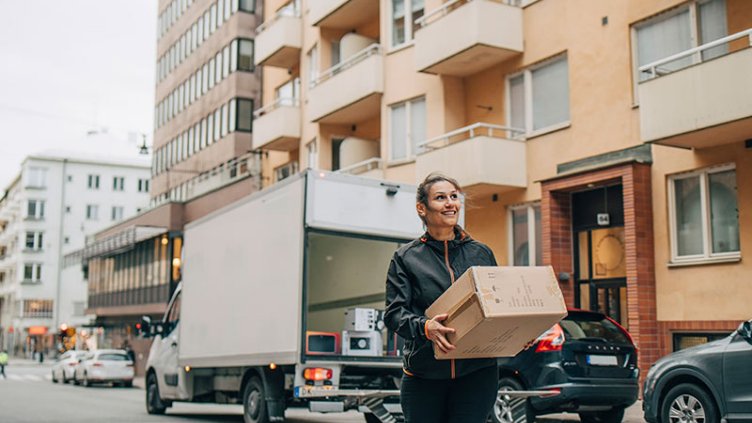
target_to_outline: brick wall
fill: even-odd
[[[652,216],[652,190],[649,165],[634,162],[561,177],[543,182],[541,203],[543,242],[543,262],[553,266],[556,273],[566,272],[573,276],[573,262],[570,194],[574,191],[594,188],[619,182],[623,189],[627,278],[627,318],[629,322],[629,330],[640,350],[639,366],[644,376],[652,363],[661,356],[656,315],[654,252]],[[574,280],[560,284],[568,305],[574,306]]]

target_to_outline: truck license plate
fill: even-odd
[[[587,360],[588,364],[596,366],[614,366],[618,365],[618,361],[616,356],[610,355],[588,355]]]

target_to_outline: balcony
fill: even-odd
[[[255,39],[255,64],[289,69],[299,62],[302,45],[302,25],[299,13],[286,7],[276,13],[272,19],[264,23],[257,28],[257,35]]]
[[[419,180],[432,172],[438,171],[456,178],[468,192],[478,195],[501,193],[527,186],[526,153],[525,141],[522,135],[525,130],[504,127],[485,123],[475,123],[421,143],[416,161],[416,174]]]
[[[272,104],[254,112],[254,119],[253,126],[254,130],[253,139],[253,149],[258,149],[288,151],[298,148],[301,135],[301,112],[298,99],[288,98],[280,98]]]
[[[523,12],[521,8],[513,5],[519,2],[511,0],[452,0],[416,21],[421,27],[415,34],[415,64],[418,71],[427,73],[462,77],[476,73],[521,54],[523,50]]]
[[[308,115],[312,122],[338,124],[350,124],[364,121],[379,114],[381,96],[384,90],[383,73],[384,68],[382,51],[380,45],[373,44],[327,70],[314,81],[309,92],[308,109]]]
[[[370,21],[378,21],[379,17],[379,1],[371,0],[316,0],[309,3],[311,21],[314,26],[329,28],[350,30]]]
[[[641,139],[646,142],[685,148],[709,148],[742,141],[749,138],[752,133],[752,51],[752,29],[741,32],[640,67],[639,71],[649,78],[639,84]],[[703,52],[734,42],[743,42],[746,47],[703,62]],[[693,64],[677,70],[671,62],[692,59]]]

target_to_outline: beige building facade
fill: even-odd
[[[570,307],[601,310],[629,329],[639,347],[643,372],[661,355],[729,332],[751,317],[746,299],[752,292],[748,279],[752,266],[742,258],[752,247],[752,86],[749,77],[751,63],[752,5],[743,0],[586,1],[514,0],[264,0],[263,23],[256,36],[255,63],[263,69],[261,100],[254,117],[252,148],[266,151],[265,176],[271,183],[305,166],[415,184],[433,170],[456,176],[467,192],[466,227],[471,234],[492,247],[500,263],[507,265],[554,265]]]

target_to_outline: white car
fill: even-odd
[[[74,377],[75,368],[78,364],[79,359],[83,357],[87,353],[86,351],[70,350],[60,356],[52,367],[52,382],[56,384],[59,380],[63,383],[67,383],[72,380]]]
[[[132,387],[134,374],[134,364],[130,359],[125,350],[107,350],[103,349],[90,352],[80,359],[79,364],[75,367],[74,378],[74,383],[89,386],[94,383],[111,383],[128,387]]]

